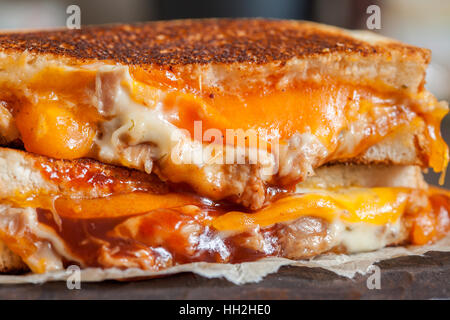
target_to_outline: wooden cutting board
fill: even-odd
[[[238,286],[222,279],[208,279],[189,273],[175,275],[163,278],[130,282],[107,281],[99,283],[81,283],[81,290],[68,290],[65,282],[56,282],[39,285],[24,284],[18,285],[0,285],[0,299],[450,299],[450,253],[430,252],[423,256],[411,256],[382,261],[378,265],[380,269],[380,283],[381,289],[368,289],[367,280],[369,276],[358,276],[353,279],[342,278],[331,272],[320,268],[292,267],[282,267],[277,274],[268,275],[262,282]]]

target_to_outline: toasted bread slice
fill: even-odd
[[[69,160],[58,160],[14,149],[0,148],[0,199],[23,198],[31,197],[48,196],[54,197],[59,196],[72,198],[89,199],[104,197],[120,194],[128,194],[134,192],[146,192],[159,195],[165,195],[169,193],[168,185],[160,181],[157,177],[134,170],[102,164],[96,161],[87,159]],[[315,175],[298,184],[298,188],[318,188],[355,187],[406,187],[423,189],[427,187],[419,166],[364,165],[338,164],[319,168]]]
[[[368,33],[351,31],[305,22],[256,19],[205,19],[91,27],[78,30],[61,30],[0,34],[0,90],[1,138],[5,143],[20,139],[28,151],[61,159],[92,158],[104,162],[156,173],[162,180],[190,185],[196,192],[215,200],[227,199],[257,210],[265,204],[268,186],[287,187],[312,176],[315,169],[327,163],[340,162],[384,163],[427,166],[441,172],[448,164],[448,149],[439,132],[439,123],[447,111],[447,105],[440,103],[424,89],[425,70],[430,58],[430,51]],[[256,150],[257,159],[247,154],[235,156],[240,149]],[[212,142],[224,150],[197,150]],[[247,140],[233,139],[240,129]],[[250,144],[254,132],[259,143]]]
[[[0,199],[19,198],[25,199],[29,197],[35,198],[41,196],[59,196],[75,198],[92,198],[103,197],[113,194],[124,194],[139,191],[155,194],[168,194],[168,186],[160,181],[157,177],[140,172],[135,170],[107,165],[89,159],[65,160],[53,159],[14,149],[0,148]]]
[[[201,81],[203,86],[239,87],[256,80],[266,81],[281,74],[297,77],[319,77],[323,79],[336,76],[359,83],[364,82],[381,82],[397,90],[417,93],[424,84],[425,71],[431,56],[430,50],[412,46],[368,32],[346,30],[310,22],[257,19],[205,19],[152,22],[132,25],[119,25],[87,27],[75,31],[61,30],[33,31],[15,33],[11,32],[0,34],[0,50],[7,54],[28,52],[43,56],[57,64],[83,64],[89,62],[110,62],[150,69],[156,66],[178,73],[182,73],[196,84]]]
[[[427,189],[428,186],[424,180],[420,167],[416,166],[406,166],[384,165],[382,164],[376,165],[335,164],[318,168],[315,175],[310,177],[304,181],[297,184],[297,193],[308,189],[326,189],[356,187],[372,188],[377,187],[409,187],[417,189]]]

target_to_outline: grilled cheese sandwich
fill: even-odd
[[[14,259],[4,270],[19,269],[19,261],[35,273],[57,271],[72,263],[85,267],[158,270],[193,261],[235,263],[273,256],[300,259],[328,252],[361,252],[399,244],[425,244],[443,237],[449,229],[449,192],[426,185],[420,170],[429,167],[443,173],[448,163],[448,148],[441,136],[439,126],[448,109],[446,102],[438,102],[424,87],[425,71],[431,52],[366,32],[348,31],[307,22],[254,19],[211,19],[154,22],[132,25],[86,27],[82,29],[0,34],[0,143],[5,147],[0,149],[0,240]]]
[[[442,172],[448,162],[448,150],[439,133],[439,123],[447,111],[446,103],[438,103],[423,87],[425,69],[430,57],[429,51],[401,44],[392,40],[302,22],[255,20],[196,20],[182,22],[158,22],[133,26],[91,27],[76,32],[58,31],[0,35],[0,81],[5,91],[0,98],[4,112],[11,121],[7,126],[15,135],[5,130],[4,140],[20,139],[28,151],[59,158],[72,159],[88,157],[104,162],[156,173],[161,179],[190,185],[195,192],[215,200],[226,199],[256,210],[264,205],[268,186],[288,187],[312,175],[315,168],[333,161],[359,161],[422,165]],[[201,144],[223,144],[227,146],[218,158],[225,159],[242,144],[226,134],[228,130],[254,130],[258,140],[269,143],[255,162],[245,159],[240,164],[216,163],[217,155],[207,154],[198,164],[184,161]],[[385,152],[393,142],[400,153]],[[204,136],[207,130],[216,130],[215,138]],[[201,123],[200,136],[194,132],[195,123]],[[44,38],[59,40],[57,47],[50,41],[43,43]],[[140,57],[126,49],[142,50]],[[387,68],[395,70],[388,78],[385,72]],[[188,28],[196,37],[185,37]],[[272,151],[270,146],[275,140],[278,148]],[[110,41],[105,52],[103,41]],[[268,41],[271,45],[259,50]],[[213,28],[217,33],[204,32]],[[386,139],[395,140],[385,144]]]

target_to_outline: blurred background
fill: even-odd
[[[366,22],[371,13],[365,12],[370,5],[379,5],[381,15],[381,29],[373,31],[419,46],[430,48],[433,52],[433,58],[427,74],[427,88],[441,100],[450,100],[450,0],[444,0],[319,0],[198,0],[181,1],[172,0],[0,0],[0,29],[23,29],[65,26],[67,17],[66,8],[74,3],[81,8],[81,25],[186,18],[219,17],[264,17],[309,20],[352,29],[367,29]],[[450,143],[450,116],[446,117],[441,129],[446,141]],[[437,182],[438,175],[429,172],[427,179],[433,183]],[[447,175],[446,187],[450,188],[450,174]]]

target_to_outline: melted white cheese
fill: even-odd
[[[277,170],[277,162],[274,154],[265,150],[239,147],[216,145],[207,145],[193,139],[187,134],[187,130],[180,129],[165,119],[163,109],[163,98],[164,94],[160,93],[161,101],[154,101],[154,108],[135,102],[131,97],[129,91],[132,85],[132,80],[127,67],[109,66],[99,67],[97,80],[101,81],[103,73],[114,73],[119,79],[118,84],[111,94],[114,98],[107,114],[113,118],[103,123],[101,133],[95,140],[95,144],[99,147],[99,158],[106,162],[128,164],[124,162],[123,152],[128,147],[146,144],[151,151],[152,161],[169,156],[175,165],[196,165],[203,168],[212,165],[242,164],[246,162],[243,156],[247,154],[254,155],[249,161],[260,164],[264,175],[274,175]],[[102,100],[97,98],[97,106],[100,113],[104,112]],[[227,158],[231,154],[234,162],[228,163]],[[96,86],[100,88],[109,84],[100,84]]]
[[[335,230],[335,242],[345,247],[348,253],[354,253],[372,251],[382,248],[391,243],[392,238],[396,238],[401,232],[401,219],[399,219],[394,223],[381,226],[367,223],[344,223],[339,220],[334,221],[331,226],[331,230]]]

